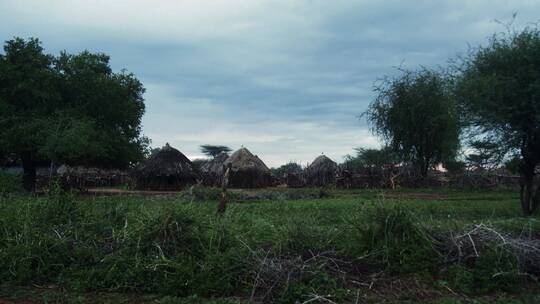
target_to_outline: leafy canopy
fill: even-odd
[[[487,137],[506,151],[525,149],[540,149],[540,32],[535,28],[530,28],[518,33],[512,33],[492,36],[488,46],[479,48],[464,60],[457,88],[458,95],[469,125]]]
[[[364,114],[372,128],[373,133],[381,137],[399,156],[403,161],[410,162],[415,165],[423,176],[427,175],[428,170],[437,163],[444,162],[454,158],[459,146],[460,126],[458,120],[458,111],[453,101],[451,88],[447,80],[437,72],[423,68],[417,71],[404,71],[398,76],[394,78],[385,78],[375,90],[378,95]]]
[[[491,38],[487,46],[475,49],[464,59],[459,71],[459,76],[456,89],[464,113],[470,128],[488,140],[494,145],[498,146],[501,154],[511,153],[520,155],[520,163],[519,168],[522,179],[521,200],[524,214],[528,215],[534,212],[540,204],[540,185],[534,185],[535,169],[540,163],[540,31],[535,27],[525,29],[519,33],[510,30],[506,33],[495,35]]]
[[[58,162],[121,167],[125,167],[141,159],[148,143],[147,139],[141,135],[141,120],[145,109],[143,95],[144,89],[141,83],[132,73],[113,73],[109,64],[109,56],[99,53],[94,54],[87,51],[74,55],[63,52],[58,56],[45,54],[39,39],[29,39],[15,38],[5,42],[4,53],[0,55],[0,111],[3,115],[0,119],[0,148],[3,153],[14,153],[30,163],[40,160],[50,160]]]
[[[301,165],[293,161],[288,162],[288,163],[281,166],[277,168],[272,168],[271,170],[273,175],[277,177],[283,177],[288,174],[298,174],[302,173],[303,170]]]
[[[345,169],[354,171],[369,168],[381,168],[387,165],[393,165],[399,162],[399,156],[389,147],[384,147],[380,149],[366,148],[355,148],[356,152],[356,155],[347,155],[343,164],[343,166]]]
[[[498,144],[489,140],[474,140],[468,144],[473,151],[465,157],[469,168],[476,170],[488,170],[496,168],[502,161],[502,153],[500,153],[500,149]]]
[[[220,145],[213,145],[205,144],[207,145],[202,145],[200,146],[201,150],[202,153],[210,157],[214,157],[218,155],[222,152],[228,153],[232,151],[232,149],[226,146]]]

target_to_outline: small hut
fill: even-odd
[[[320,155],[305,169],[304,173],[305,181],[308,186],[312,186],[319,187],[335,185],[338,168],[338,165],[331,159],[324,155]]]
[[[186,186],[196,183],[197,176],[192,167],[191,162],[187,157],[178,150],[172,147],[167,143],[164,147],[154,154],[145,162],[135,170],[136,188],[143,190],[173,191],[182,189]]]
[[[204,185],[209,186],[220,186],[221,182],[224,172],[223,170],[224,164],[228,157],[229,157],[227,153],[221,152],[212,159],[206,162],[202,165],[200,169],[202,180]]]
[[[257,156],[252,154],[248,149],[243,147],[236,151],[225,161],[223,165],[227,166],[231,165],[231,170],[229,180],[229,186],[235,188],[259,188],[271,186],[273,182],[270,169]]]

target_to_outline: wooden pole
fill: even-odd
[[[227,205],[228,197],[227,193],[227,189],[229,181],[230,172],[232,167],[232,163],[229,163],[225,169],[225,165],[224,167],[224,174],[222,180],[221,187],[222,189],[221,194],[220,201],[218,205],[217,212],[218,215],[222,215],[225,213]]]

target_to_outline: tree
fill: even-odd
[[[452,97],[452,91],[448,82],[440,73],[423,68],[417,71],[402,71],[402,74],[394,78],[385,78],[380,85],[375,88],[377,96],[363,115],[367,117],[373,133],[381,137],[399,156],[403,161],[410,162],[416,167],[423,177],[427,176],[428,170],[436,164],[447,160],[454,159],[459,146],[460,127],[457,108]]]
[[[493,36],[486,47],[479,47],[475,49],[463,60],[459,70],[459,80],[456,87],[457,94],[470,127],[495,144],[499,146],[502,154],[519,152],[520,156],[521,196],[521,205],[524,216],[533,214],[540,204],[540,185],[535,184],[536,168],[540,162],[540,31],[536,28],[527,28],[520,32],[511,31]]]
[[[226,146],[220,145],[210,145],[206,144],[208,145],[202,145],[200,146],[201,150],[202,153],[210,157],[214,157],[221,153],[222,152],[228,153],[233,150],[232,149]]]
[[[342,166],[348,170],[354,170],[366,168],[382,168],[387,165],[394,165],[399,162],[399,156],[389,147],[384,147],[380,149],[366,148],[355,148],[356,154],[355,156],[348,155],[345,157],[345,161]]]
[[[291,161],[277,168],[272,168],[271,170],[273,175],[277,177],[283,177],[287,174],[297,174],[302,173],[303,170],[301,165],[293,161]]]
[[[518,156],[515,155],[511,157],[506,161],[504,162],[504,166],[505,170],[512,174],[519,174],[520,172],[520,166],[521,158]]]
[[[493,169],[499,165],[502,161],[502,155],[499,150],[499,145],[491,141],[485,140],[473,140],[469,145],[474,152],[467,155],[466,157],[466,161],[469,167],[479,170],[486,170]]]
[[[0,110],[2,114],[0,121],[0,148],[5,153],[14,153],[21,159],[23,166],[23,182],[26,190],[33,191],[35,187],[36,163],[41,160],[74,164],[126,167],[132,163],[142,159],[148,140],[142,136],[140,124],[144,111],[143,86],[133,75],[124,72],[117,74],[112,72],[109,65],[109,57],[103,54],[93,54],[86,51],[76,55],[70,55],[64,52],[57,57],[44,53],[39,40],[32,38],[27,40],[17,38],[5,42],[4,54],[0,56]]]

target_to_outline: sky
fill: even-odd
[[[3,42],[15,36],[40,38],[47,53],[58,54],[62,49],[74,54],[86,50],[109,54],[114,71],[126,69],[142,81],[146,89],[145,97],[146,111],[143,121],[143,133],[152,140],[152,146],[159,147],[168,142],[192,159],[202,157],[198,146],[205,144],[227,145],[234,149],[244,146],[256,154],[269,166],[277,166],[293,160],[305,165],[322,153],[337,161],[342,161],[345,155],[354,153],[354,147],[376,148],[381,144],[369,131],[368,125],[359,117],[375,96],[373,85],[385,75],[395,75],[399,66],[411,69],[421,66],[434,67],[445,66],[448,60],[466,52],[470,46],[484,45],[490,35],[505,30],[499,21],[508,22],[517,13],[514,27],[521,28],[540,19],[540,0],[444,0],[416,1],[276,0],[206,0],[146,1],[108,0],[51,1],[0,0],[0,38]]]

